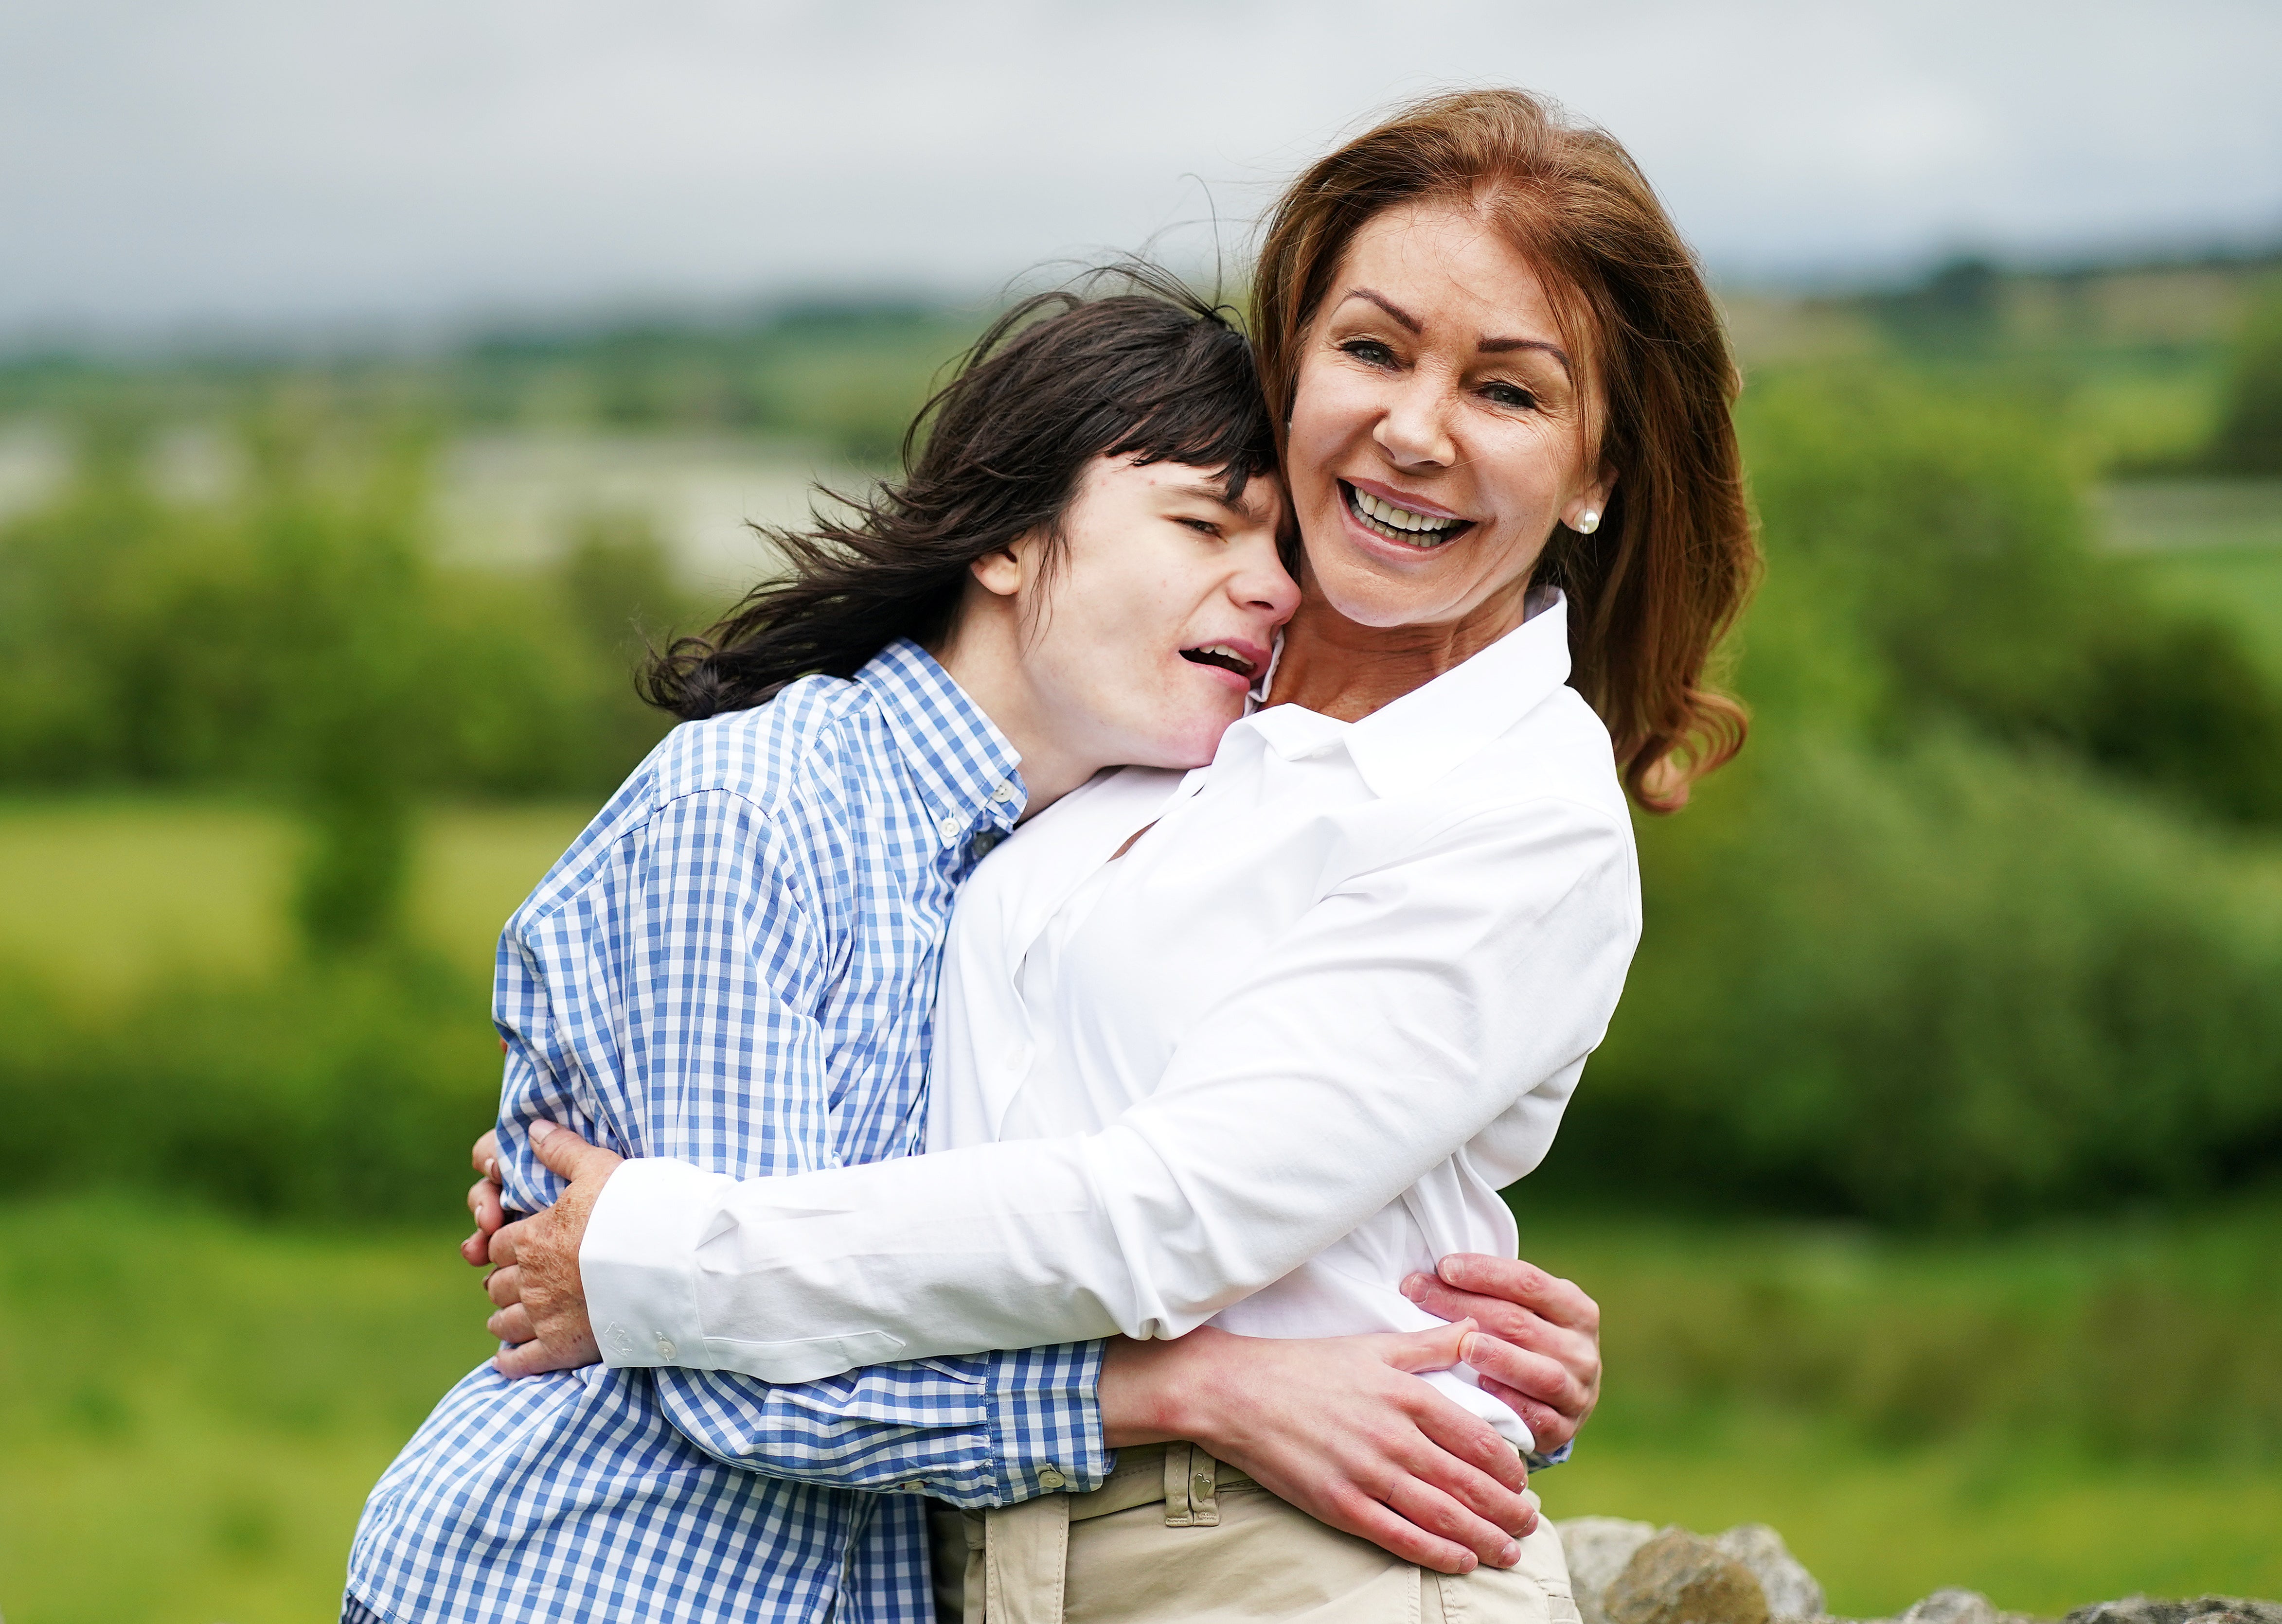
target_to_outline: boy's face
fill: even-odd
[[[1275,537],[1285,511],[1282,484],[1273,475],[1253,477],[1236,503],[1229,502],[1219,470],[1098,457],[1090,465],[1063,521],[1064,547],[1049,566],[1039,538],[1027,538],[1013,550],[1022,566],[1023,666],[1039,722],[1104,762],[1187,769],[1210,762],[1224,729],[1243,714],[1246,692],[1268,661],[1273,633],[1293,613],[1300,592],[1278,558]]]

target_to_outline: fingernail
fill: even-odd
[[[1436,1274],[1444,1281],[1454,1285],[1458,1282],[1459,1270],[1455,1260],[1451,1258],[1445,1258],[1437,1263]]]
[[[1460,1362],[1472,1364],[1475,1345],[1479,1339],[1473,1335],[1470,1334],[1461,1339],[1458,1350]]]
[[[1518,1564],[1521,1557],[1521,1547],[1517,1542],[1509,1541],[1500,1552],[1497,1565],[1502,1567],[1510,1567]]]
[[[1423,1274],[1414,1273],[1406,1277],[1401,1283],[1401,1289],[1405,1296],[1415,1301],[1424,1295],[1428,1284],[1428,1278]]]
[[[495,1182],[499,1182],[498,1163],[496,1158],[487,1158],[485,1166],[485,1176]]]
[[[556,1125],[545,1121],[536,1121],[529,1128],[529,1137],[534,1144],[541,1142],[556,1131]]]

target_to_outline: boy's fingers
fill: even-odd
[[[1335,1507],[1333,1525],[1369,1541],[1417,1566],[1454,1575],[1467,1574],[1479,1565],[1476,1554],[1461,1544],[1432,1535],[1382,1503],[1358,1495]]]
[[[1580,1416],[1587,1407],[1589,1396],[1570,1370],[1559,1361],[1541,1353],[1517,1348],[1497,1338],[1478,1334],[1464,1345],[1464,1361],[1486,1381],[1494,1380],[1503,1388],[1519,1391],[1557,1412]]]
[[[1482,1418],[1444,1398],[1440,1404],[1424,1406],[1417,1419],[1421,1431],[1447,1454],[1485,1475],[1495,1488],[1517,1494],[1526,1487],[1528,1471],[1517,1450]],[[1455,1478],[1441,1486],[1463,1499],[1469,1498],[1463,1483]],[[1473,1509],[1493,1518],[1501,1508],[1488,1501],[1479,1501]]]
[[[1439,1262],[1433,1278],[1456,1291],[1493,1298],[1525,1308],[1559,1326],[1590,1332],[1599,1328],[1599,1305],[1578,1286],[1524,1260],[1468,1253],[1448,1254]]]
[[[1381,1356],[1392,1368],[1414,1373],[1447,1369],[1461,1362],[1463,1339],[1478,1328],[1471,1319],[1463,1319],[1453,1324],[1419,1332],[1388,1334],[1382,1339]]]

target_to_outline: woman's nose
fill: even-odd
[[[1448,391],[1434,379],[1420,371],[1395,389],[1374,431],[1374,438],[1397,467],[1449,466],[1456,458],[1449,430]]]

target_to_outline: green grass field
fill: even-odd
[[[2282,680],[2282,481],[2183,481],[2110,486],[2100,493],[2099,511],[2110,544],[2127,557],[2128,568],[2154,597],[2233,621],[2244,630],[2278,680]]]
[[[283,909],[294,852],[294,831],[286,817],[261,807],[225,802],[55,798],[0,801],[0,963],[79,1002],[118,995],[180,970],[204,977],[262,974],[292,949]],[[441,809],[424,818],[411,911],[415,932],[462,967],[488,975],[497,934],[508,914],[592,815],[592,807],[543,806]]]
[[[1606,1309],[1609,1391],[1579,1459],[1539,1483],[1552,1514],[1611,1513],[1712,1529],[1749,1520],[1777,1525],[1852,1616],[1885,1614],[1942,1584],[1973,1584],[2009,1606],[2047,1612],[2131,1590],[2282,1595],[2282,1212],[2272,1200],[2189,1218],[2147,1214],[1998,1239],[1893,1240],[1867,1231],[1604,1217],[1523,1205],[1528,1253],[1587,1285]],[[481,1297],[452,1252],[454,1214],[421,1231],[369,1233],[264,1226],[139,1198],[82,1195],[0,1203],[0,1611],[14,1624],[139,1620],[237,1624],[331,1617],[349,1534],[369,1485],[439,1394],[485,1354]],[[257,808],[217,803],[73,800],[0,805],[0,963],[89,1006],[181,970],[259,978],[292,950],[276,919],[292,853],[290,824]],[[586,808],[440,810],[425,823],[414,915],[420,935],[466,969],[486,967],[499,923],[584,821]]]
[[[445,1228],[381,1236],[282,1231],[130,1200],[78,1198],[0,1207],[0,1609],[13,1624],[277,1624],[331,1617],[350,1532],[369,1484],[438,1396],[485,1354],[481,1300]],[[1576,1463],[1538,1480],[1551,1514],[1609,1513],[1714,1529],[1747,1520],[1773,1522],[1825,1581],[1835,1609],[1860,1617],[1890,1612],[1944,1583],[1969,1583],[2014,1607],[2047,1612],[2128,1591],[2282,1593],[2282,1473],[2274,1457],[2201,1450],[2162,1455],[1983,1428],[1937,1441],[1871,1441],[1859,1417],[1811,1403],[1724,1397],[1672,1356],[1676,1325],[1694,1325],[1697,1363],[1781,1362],[1789,1326],[1753,1321],[1768,1280],[1795,1277],[1829,1300],[1944,1317],[1950,1330],[1983,1335],[2024,1298],[2054,1310],[2101,1274],[2110,1251],[2191,1277],[2224,1255],[2272,1255],[2282,1211],[2268,1206],[2190,1225],[2144,1221],[2003,1242],[1894,1247],[1801,1230],[1573,1223],[1533,1226],[1533,1250],[1590,1285],[1608,1308],[1609,1393]],[[2282,1367],[2282,1340],[2268,1335],[2255,1355]],[[1873,1311],[1857,1327],[1866,1348],[1882,1324]]]

